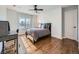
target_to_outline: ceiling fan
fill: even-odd
[[[35,5],[34,4],[34,9],[29,9],[36,12],[37,14],[38,12],[39,11],[43,11],[43,9],[36,8],[39,6]]]

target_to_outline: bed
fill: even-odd
[[[51,36],[51,23],[41,23],[39,28],[33,28],[27,29],[26,34],[27,38],[29,38],[33,43],[37,42],[38,39],[49,35]]]

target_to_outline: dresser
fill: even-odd
[[[0,42],[2,42],[2,52],[4,55],[4,41],[9,41],[7,40],[11,41],[9,40],[15,40],[16,52],[18,55],[18,33],[11,31],[13,32],[10,31],[7,35],[3,35],[1,36],[0,34]]]

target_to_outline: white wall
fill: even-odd
[[[0,20],[3,21],[7,20],[6,17],[7,19],[7,15],[5,6],[0,6]]]
[[[51,31],[52,29],[51,34],[52,37],[56,37],[60,39],[62,39],[62,11],[61,7],[57,7],[59,8],[52,9],[51,11],[44,11],[46,12],[39,15],[39,20],[43,20],[44,18],[45,22],[46,23],[52,23]]]
[[[32,25],[33,29],[35,27],[37,27],[37,16],[35,15],[33,16],[32,17]]]
[[[17,16],[17,12],[16,12],[12,10],[7,9],[7,20],[9,21],[10,25],[11,31],[14,31],[18,28],[17,24],[18,25],[17,21],[18,22]]]

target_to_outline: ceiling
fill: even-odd
[[[32,14],[37,14],[33,11],[31,11],[29,10],[34,8],[33,5],[7,5],[5,6],[9,9],[16,10],[16,11],[25,13]],[[61,7],[66,7],[68,5],[38,5],[37,9],[38,8],[44,9],[44,11],[41,11],[37,13],[42,13],[46,11],[50,11],[56,8]]]

